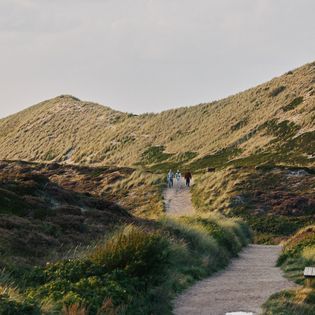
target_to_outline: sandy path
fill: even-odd
[[[238,258],[233,259],[228,268],[207,279],[200,281],[186,291],[175,300],[174,315],[224,315],[230,312],[247,312],[253,314],[259,314],[261,305],[274,293],[294,286],[294,284],[283,277],[282,272],[279,268],[275,267],[276,261],[281,251],[281,246],[254,245],[250,245],[240,253]],[[191,195],[190,191],[182,182],[179,188],[174,182],[174,188],[164,190],[164,197],[166,213],[173,216],[191,215],[195,213],[191,200]]]
[[[165,189],[163,195],[165,206],[166,214],[174,216],[191,215],[195,213],[195,211],[191,201],[191,196],[190,189],[185,187],[185,182],[182,180],[178,185],[175,179],[174,183],[174,187]]]
[[[224,315],[228,312],[236,312],[241,311],[255,314],[259,314],[261,305],[266,301],[271,294],[293,286],[295,285],[284,278],[280,269],[274,266],[281,250],[280,246],[250,245],[240,253],[239,258],[234,259],[227,269],[205,280],[199,282],[195,285],[179,296],[175,302],[174,314],[179,315]]]

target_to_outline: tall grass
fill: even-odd
[[[248,242],[250,235],[247,227],[237,220],[225,219],[220,216],[203,216],[176,219],[162,218],[155,223],[137,225],[128,225],[120,228],[105,240],[90,248],[79,258],[61,261],[32,270],[24,276],[29,280],[24,291],[24,298],[41,308],[41,314],[52,314],[59,311],[66,315],[137,314],[171,314],[172,308],[172,299],[180,292],[196,281],[210,275],[228,264],[230,258],[236,255],[239,250]]]
[[[280,124],[283,120],[292,121],[305,132],[313,130],[314,95],[310,93],[314,65],[310,64],[295,70],[291,76],[284,75],[264,84],[216,102],[169,110],[158,114],[130,115],[112,110],[97,104],[82,102],[72,97],[58,97],[41,103],[10,117],[0,120],[0,158],[5,159],[31,159],[39,161],[63,161],[74,163],[100,165],[132,165],[142,160],[143,153],[153,147],[165,147],[165,152],[161,152],[159,160],[166,158],[171,154],[175,158],[167,162],[177,162],[176,154],[195,153],[189,157],[191,162],[195,158],[201,162],[204,157],[214,156],[220,149],[238,146],[238,157],[246,157],[272,145],[273,136],[266,133],[262,126],[275,118]],[[303,99],[296,109],[290,110],[286,106],[298,98]],[[270,93],[281,86],[286,87],[284,91],[275,97],[270,97]],[[314,164],[314,159],[303,158],[305,164]],[[304,152],[301,145],[302,152],[298,156],[302,157]],[[285,154],[282,161],[288,158]]]
[[[287,277],[303,286],[293,290],[280,292],[271,296],[267,302],[263,305],[264,315],[310,315],[315,314],[315,287],[305,287],[305,280],[303,276],[303,269],[307,266],[315,266],[315,226],[313,225],[302,229],[290,238],[284,245],[283,252],[279,258],[278,263],[284,271]]]

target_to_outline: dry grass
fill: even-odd
[[[74,304],[69,306],[64,306],[63,309],[63,315],[88,315],[88,311],[85,307],[78,304]]]
[[[201,174],[196,180],[192,189],[193,201],[199,212],[220,212],[230,216],[238,216],[244,218],[256,233],[255,240],[259,243],[278,243],[287,238],[298,229],[314,222],[313,211],[315,204],[314,192],[315,186],[315,177],[312,169],[303,170],[296,168],[289,169],[284,167],[265,166],[260,168],[250,167],[235,168],[231,167],[212,173]]]
[[[69,96],[58,97],[41,103],[10,117],[0,120],[0,159],[17,159],[55,161],[71,163],[130,165],[140,161],[143,153],[148,147],[162,145],[167,153],[176,154],[188,152],[196,152],[199,158],[230,146],[238,146],[245,151],[237,156],[244,156],[260,151],[263,146],[269,146],[271,140],[280,137],[269,133],[263,125],[274,119],[279,123],[284,121],[293,123],[296,128],[290,138],[315,130],[314,122],[315,96],[315,63],[312,63],[246,91],[216,102],[166,111],[159,114],[146,114],[137,116],[115,111],[100,105],[81,101]],[[304,164],[314,164],[314,158],[308,154],[303,161]],[[297,98],[304,100],[300,103],[294,102]],[[281,86],[286,87],[279,92]]]
[[[304,248],[302,252],[302,256],[305,260],[310,261],[315,261],[315,248],[313,245],[312,247],[308,247]]]
[[[164,214],[164,206],[161,191],[164,182],[162,175],[152,174],[147,172],[135,171],[130,176],[107,187],[102,193],[106,195],[108,192],[114,199],[119,201],[120,205],[134,214],[143,217],[150,219],[155,219]]]

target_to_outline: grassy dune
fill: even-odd
[[[48,264],[46,266],[29,268],[22,272],[13,268],[9,271],[4,270],[0,277],[0,314],[7,314],[122,314],[171,314],[171,301],[174,296],[195,281],[207,276],[225,266],[231,257],[235,256],[238,252],[250,240],[250,233],[246,226],[238,221],[217,216],[203,216],[176,220],[167,218],[163,218],[154,223],[147,224],[122,226],[104,240],[98,243],[93,247],[82,251],[73,258]]]
[[[274,165],[266,165],[262,167],[231,167],[211,173],[207,173],[200,176],[196,180],[192,191],[194,203],[199,212],[205,213],[214,212],[219,212],[232,217],[240,217],[248,223],[255,233],[255,242],[260,243],[278,243],[288,238],[299,229],[314,222],[314,218],[315,200],[314,196],[315,184],[315,178],[314,169],[310,168],[283,167]]]
[[[206,214],[174,220],[163,216],[164,209],[161,193],[163,183],[160,175],[128,168],[106,167],[85,167],[55,164],[44,164],[14,161],[1,161],[0,170],[0,314],[20,315],[55,314],[73,315],[114,314],[171,314],[171,302],[175,295],[193,283],[224,267],[247,243],[251,237],[248,227],[239,219],[229,219],[218,214]]]
[[[171,110],[156,114],[133,115],[119,112],[97,104],[81,101],[71,96],[61,96],[41,103],[9,117],[0,120],[0,159],[17,159],[39,161],[52,161],[93,165],[118,165],[122,166],[141,165],[156,170],[164,170],[171,166],[183,165],[197,171],[206,167],[221,167],[236,159],[240,165],[255,165],[271,161],[284,164],[305,165],[314,165],[315,158],[311,142],[314,138],[315,80],[315,63],[311,63],[256,87],[219,101]]]
[[[309,266],[314,266],[315,262],[315,226],[313,225],[302,229],[299,231],[287,241],[284,247],[283,252],[278,261],[279,266],[283,269],[287,277],[302,286],[294,290],[280,292],[270,297],[270,299],[264,304],[264,315],[271,315],[275,314],[280,315],[309,315],[314,314],[315,304],[315,288],[306,286],[305,280],[303,276],[304,267]]]
[[[70,249],[79,245],[86,245],[107,234],[116,226],[126,223],[131,223],[148,218],[156,218],[164,213],[159,176],[143,172],[139,172],[129,168],[105,167],[99,168],[18,162],[1,161],[0,167],[0,269],[8,264],[14,264],[19,265],[41,263],[49,259],[57,259]]]
[[[251,238],[248,226],[241,219],[245,220],[255,232],[255,242],[276,243],[287,239],[300,228],[312,223],[314,219],[315,158],[314,153],[315,127],[315,63],[311,63],[249,90],[216,102],[166,111],[158,114],[135,115],[119,112],[97,104],[81,101],[73,96],[62,96],[40,103],[12,116],[0,120],[0,159],[5,159],[0,165],[0,314],[28,315],[47,314],[79,315],[124,314],[171,314],[171,302],[175,295],[193,283],[224,267]],[[165,173],[170,167],[193,170],[195,184],[192,190],[194,203],[198,211],[198,216],[177,219],[165,218],[161,191],[165,181]],[[311,226],[289,240],[279,262],[290,277],[297,277],[304,265],[314,262],[313,240],[315,231]],[[276,294],[265,305],[266,314],[310,314],[314,299],[313,288]],[[207,167],[215,168],[215,173],[205,173]]]

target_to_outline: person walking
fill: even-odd
[[[177,170],[176,174],[175,172],[176,184],[177,188],[180,188],[181,184],[180,186],[181,176],[181,174],[179,170]]]
[[[190,187],[190,183],[192,178],[192,175],[190,171],[187,171],[184,176],[186,183],[186,187]]]
[[[173,182],[174,174],[172,170],[170,169],[167,176],[168,187],[171,188],[173,187]]]

